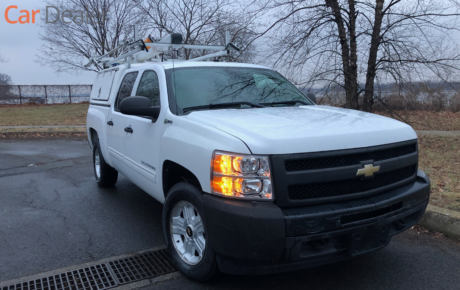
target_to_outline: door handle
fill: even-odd
[[[108,120],[107,125],[112,126],[114,125],[113,121],[109,121]]]
[[[130,127],[126,127],[124,130],[124,131],[129,133],[133,133],[133,129]]]

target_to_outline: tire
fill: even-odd
[[[186,276],[193,281],[204,282],[214,278],[218,271],[215,254],[210,247],[207,241],[207,230],[203,208],[202,192],[190,184],[182,182],[173,186],[168,193],[164,206],[163,215],[163,230],[169,254],[177,268]],[[171,234],[173,217],[175,221],[173,235]]]
[[[112,167],[106,163],[101,151],[100,146],[98,141],[95,141],[93,148],[93,167],[95,176],[97,183],[100,187],[110,187],[115,185],[117,181],[118,177],[118,172]]]

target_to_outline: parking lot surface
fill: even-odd
[[[86,140],[79,139],[11,139],[0,141],[0,282],[52,270],[157,247],[164,244],[161,223],[162,205],[120,175],[116,188],[99,189],[94,180],[91,151]],[[206,284],[193,283],[182,276],[149,286],[144,289],[456,289],[460,289],[460,243],[450,239],[410,230],[392,239],[389,246],[382,250],[352,260],[299,272],[257,277],[221,275],[213,282]]]
[[[68,266],[139,251],[163,245],[164,241],[161,232],[161,221],[162,205],[120,175],[116,188],[102,189],[95,184],[92,162],[92,153],[87,141],[68,139],[24,139],[22,140],[1,140],[0,148],[0,281],[8,280]]]

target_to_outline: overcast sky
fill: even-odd
[[[37,10],[45,6],[43,0],[0,0],[0,55],[9,60],[7,63],[0,63],[0,73],[5,73],[11,76],[14,84],[21,85],[26,85],[37,84],[41,85],[64,84],[92,84],[95,77],[95,72],[83,72],[77,76],[64,73],[57,74],[49,67],[41,65],[35,62],[38,49],[41,45],[39,35],[42,30],[37,23],[21,24],[9,24],[5,18],[5,12],[6,8],[12,5],[18,6],[18,9],[11,9],[9,15],[11,20],[17,20],[21,14],[19,10]],[[42,21],[39,15],[43,15],[46,11],[41,11],[37,16],[36,22]],[[455,38],[460,38],[457,32]]]
[[[6,8],[12,5],[18,6],[18,10],[12,9],[9,14],[11,20],[16,20],[21,15],[20,10],[37,10],[41,7],[45,6],[41,0],[0,0],[0,54],[5,58],[9,59],[9,62],[0,64],[0,73],[5,73],[11,76],[14,84],[22,85],[39,84],[91,84],[95,77],[95,72],[85,72],[78,76],[63,73],[57,74],[50,68],[39,64],[35,62],[37,51],[41,44],[38,36],[42,29],[36,24],[8,24],[4,16]],[[36,23],[40,21],[38,13]],[[44,14],[43,10],[40,14]]]

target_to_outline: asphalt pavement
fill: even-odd
[[[146,290],[165,290],[180,289],[195,290],[214,289],[265,290],[269,289],[278,290],[303,289],[316,290],[352,290],[425,289],[447,289],[456,290],[460,289],[460,243],[452,240],[427,234],[419,233],[415,230],[409,230],[391,239],[393,240],[386,248],[351,260],[296,272],[265,276],[242,276],[220,275],[217,279],[206,284],[202,284],[191,281],[183,277],[152,285],[142,288]]]
[[[156,201],[121,175],[116,187],[109,189],[98,188],[93,175],[91,151],[86,140],[79,139],[6,139],[0,141],[0,282],[48,271],[153,248],[164,245],[161,224],[162,205]],[[376,252],[344,262],[296,272],[266,276],[242,276],[220,275],[216,280],[206,284],[195,283],[179,275],[171,279],[153,284],[144,289],[347,289],[460,289],[460,242],[435,235],[410,230],[395,237],[389,246]]]
[[[101,189],[96,185],[92,166],[92,152],[86,140],[78,139],[31,139],[13,140],[0,140],[0,281],[3,281],[119,255],[136,252],[164,245],[164,240],[161,231],[161,221],[162,205],[126,179],[121,175],[116,187],[109,189]]]

